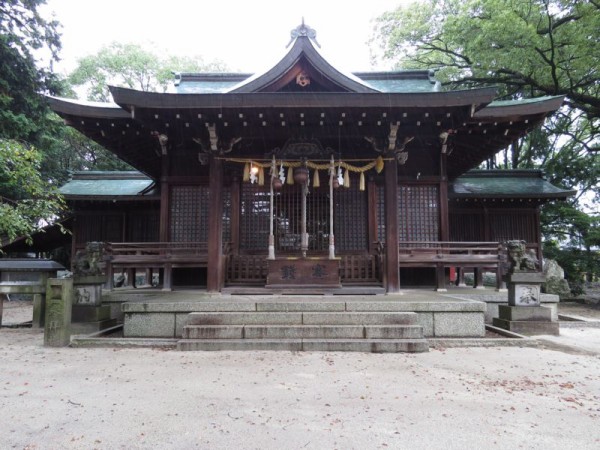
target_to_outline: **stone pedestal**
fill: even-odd
[[[545,282],[545,278],[543,274],[539,272],[515,272],[507,276],[508,292],[508,298],[509,306],[520,306],[529,307],[540,306],[540,301],[541,285]]]
[[[50,278],[47,282],[45,318],[44,337],[44,346],[59,347],[68,346],[70,342],[71,311],[73,292],[73,279],[58,279]]]
[[[517,271],[508,275],[506,280],[508,285],[508,305],[499,305],[499,317],[493,319],[493,325],[517,333],[527,335],[559,335],[559,323],[552,321],[552,311],[548,308],[540,306],[541,285],[545,280],[544,274],[537,272]]]
[[[109,305],[102,305],[102,287],[106,282],[106,276],[100,275],[89,275],[87,276],[75,276],[73,280],[74,287],[73,292],[72,320],[71,331],[72,334],[86,334],[99,331],[113,325],[117,322],[111,319],[110,313],[111,309]]]
[[[499,305],[499,317],[493,319],[493,325],[497,327],[521,334],[530,336],[535,335],[559,335],[559,322],[552,322],[552,311],[548,308],[541,306],[530,306],[526,307],[516,306]]]
[[[106,282],[106,277],[102,275],[96,275],[92,276],[75,276],[73,280],[74,288],[74,298],[73,305],[100,306],[102,301],[102,287]]]

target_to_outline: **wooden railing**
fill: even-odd
[[[365,284],[380,283],[382,274],[381,265],[381,260],[378,255],[364,254],[353,254],[349,255],[340,255],[340,278],[343,283],[348,284],[352,283],[361,284]]]
[[[458,242],[436,241],[399,242],[399,267],[409,267],[413,268],[426,267],[432,267],[436,269],[436,290],[445,290],[445,267],[457,267],[462,273],[467,268],[472,268],[475,273],[474,287],[480,287],[482,282],[482,273],[484,269],[493,270],[496,274],[497,288],[501,287],[503,266],[505,259],[503,248],[499,242]]]
[[[172,269],[183,267],[208,267],[207,242],[127,242],[125,243],[106,243],[106,272],[109,282],[109,288],[111,288],[115,270],[159,269],[163,269],[163,290],[171,290]]]
[[[241,255],[225,254],[225,283],[229,285],[264,285],[267,278],[268,268],[266,255]]]

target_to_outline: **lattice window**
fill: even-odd
[[[377,233],[378,241],[384,244],[386,240],[385,231],[385,191],[384,186],[376,186],[376,192],[377,196],[376,198],[377,206],[376,204],[377,212]]]
[[[222,195],[223,197],[222,225],[222,239],[224,243],[231,241],[231,193],[230,189],[228,189],[223,191]]]
[[[274,229],[276,250],[281,253],[301,251],[302,191],[301,186],[297,185],[291,186],[287,185],[275,193],[274,202],[274,210],[275,224]],[[306,199],[307,219],[307,232],[309,236],[308,251],[324,251],[328,250],[329,234],[329,202],[328,191],[323,188],[310,188]]]
[[[274,202],[274,229],[276,250],[282,252],[298,252],[301,248],[301,201],[301,187],[297,185],[290,186],[286,185],[282,189],[275,193]],[[308,212],[308,202],[307,204],[307,214]]]
[[[268,248],[269,225],[270,209],[269,192],[266,187],[247,183],[243,183],[241,197],[240,236],[240,249],[248,251],[262,251],[266,252]]]
[[[398,187],[398,209],[399,241],[435,241],[439,240],[439,201],[438,186],[406,185]]]
[[[208,187],[202,186],[173,186],[171,189],[171,221],[170,228],[172,242],[206,242],[208,237],[209,197],[209,191]]]
[[[356,182],[349,188],[345,188],[341,187],[334,192],[335,207],[334,210],[334,220],[335,240],[336,250],[343,251],[362,251],[368,249],[368,225],[367,202],[366,191],[360,191]]]

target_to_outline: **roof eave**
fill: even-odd
[[[322,107],[370,107],[393,108],[398,107],[411,108],[486,105],[492,101],[496,93],[496,88],[480,88],[456,91],[407,93],[357,93],[353,92],[341,93],[317,93],[319,94],[262,92],[192,94],[156,93],[139,91],[120,87],[109,86],[116,103],[128,111],[136,107],[145,108],[168,109],[192,109],[196,108],[213,109],[222,109],[226,108],[239,109],[285,107],[291,108]]]

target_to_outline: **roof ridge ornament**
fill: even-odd
[[[310,27],[304,23],[304,18],[303,16],[301,25],[297,26],[295,29],[291,30],[291,38],[289,42],[286,46],[287,49],[297,38],[302,37],[307,37],[316,44],[318,48],[322,48],[321,47],[316,38],[316,30]]]

